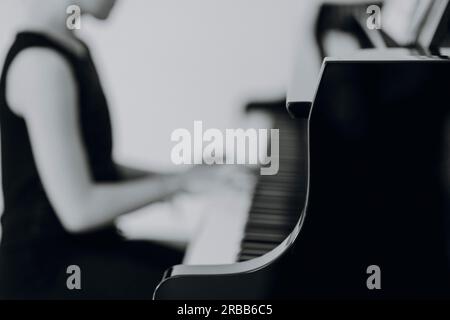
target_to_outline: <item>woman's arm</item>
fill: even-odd
[[[127,180],[133,180],[140,179],[148,177],[156,176],[158,173],[126,165],[120,163],[116,163],[115,165],[121,179],[126,181]]]
[[[77,88],[70,68],[62,57],[55,53],[46,49],[29,49],[18,56],[9,73],[7,96],[13,111],[25,118],[37,167],[46,192],[63,226],[70,232],[78,233],[98,228],[112,223],[114,219],[120,215],[167,197],[178,191],[184,183],[183,176],[158,175],[120,183],[95,183],[91,177],[79,127],[77,99]]]

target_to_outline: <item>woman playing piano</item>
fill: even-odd
[[[108,104],[87,45],[66,26],[66,8],[75,3],[83,12],[103,21],[108,17],[115,4],[114,0],[48,0],[43,1],[29,1],[30,21],[26,31],[18,33],[5,61],[0,84],[0,112],[3,186],[4,192],[3,237],[0,249],[0,297],[8,299],[136,298],[151,299],[154,289],[166,268],[182,261],[180,253],[146,242],[126,241],[114,229],[114,220],[123,214],[171,196],[181,190],[189,189],[193,185],[209,189],[213,179],[200,168],[180,175],[154,174],[116,165],[112,158],[112,137]],[[69,290],[67,281],[72,265],[79,267],[82,277],[81,290]]]

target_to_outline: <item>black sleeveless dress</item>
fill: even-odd
[[[7,74],[12,63],[19,53],[29,48],[36,47],[46,48],[57,52],[67,61],[71,68],[78,87],[80,129],[92,176],[98,182],[113,182],[121,179],[112,159],[112,138],[110,117],[106,100],[93,62],[87,46],[83,43],[88,53],[85,57],[80,58],[50,38],[42,34],[31,32],[23,32],[18,34],[7,56],[0,81],[0,114],[2,161],[2,178],[4,198],[4,211],[1,219],[3,232],[0,247],[0,298],[13,299],[60,299],[81,298],[86,299],[127,298],[150,299],[155,287],[162,276],[165,269],[181,261],[181,254],[146,242],[132,242],[123,240],[113,227],[83,235],[72,235],[66,232],[59,221],[42,185],[32,152],[28,131],[25,120],[12,112],[6,99]],[[80,266],[82,290],[69,290],[66,283],[69,276],[66,269],[72,265]]]

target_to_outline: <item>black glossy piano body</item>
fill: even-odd
[[[175,266],[166,272],[154,295],[155,299],[392,299],[419,298],[450,298],[450,273],[448,239],[450,188],[450,158],[449,154],[450,114],[450,63],[448,59],[420,57],[404,57],[382,60],[325,60],[315,98],[310,109],[308,103],[289,101],[290,113],[300,116],[295,121],[306,125],[308,166],[306,202],[297,208],[298,222],[288,237],[277,247],[261,257],[231,265],[215,266]],[[381,270],[381,290],[369,290],[366,285],[367,267],[377,265]]]

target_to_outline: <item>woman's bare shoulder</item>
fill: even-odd
[[[23,116],[30,108],[34,109],[41,106],[52,108],[51,100],[67,94],[74,90],[75,83],[69,62],[59,53],[53,50],[46,48],[30,48],[19,53],[12,63],[8,74],[6,96],[12,111]]]

